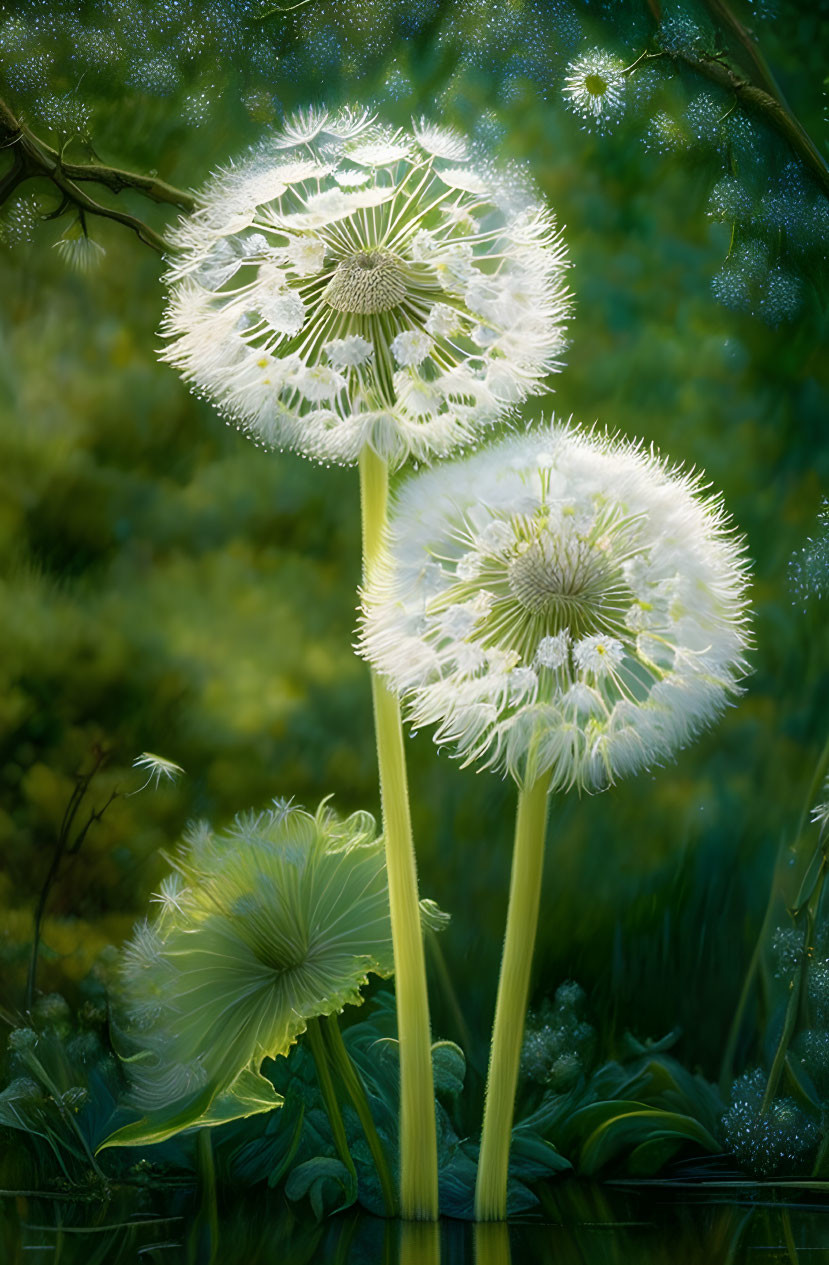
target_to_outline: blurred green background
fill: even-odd
[[[826,627],[819,556],[794,594],[788,564],[812,536],[828,482],[824,203],[784,141],[669,51],[719,41],[708,4],[665,5],[661,35],[650,4],[310,1],[290,16],[235,4],[0,5],[4,98],[53,144],[68,138],[77,161],[86,156],[85,130],[101,159],[191,187],[267,133],[284,111],[312,100],[370,102],[399,124],[424,111],[471,132],[502,161],[525,164],[565,226],[575,303],[565,369],[522,416],[569,415],[645,439],[678,461],[703,468],[746,537],[754,571],[755,646],[745,694],[719,725],[670,764],[595,797],[558,796],[552,807],[534,996],[537,1003],[570,977],[583,984],[606,1044],[627,1028],[644,1037],[679,1029],[678,1057],[714,1077],[746,965],[765,908],[777,846],[793,837],[827,728]],[[121,226],[96,219],[89,230],[106,252],[96,272],[71,273],[54,245],[72,219],[37,220],[58,205],[46,185],[32,182],[4,208],[0,372],[0,1002],[11,1013],[23,1008],[33,912],[75,776],[103,745],[111,756],[90,790],[89,808],[142,785],[132,759],[149,749],[185,767],[181,782],[116,800],[63,869],[50,898],[37,986],[73,998],[104,945],[122,942],[167,869],[163,856],[190,817],[227,821],[236,811],[287,795],[312,808],[330,792],[340,810],[379,809],[367,670],[352,652],[360,548],[356,472],[257,450],[158,362],[162,261]],[[514,799],[513,785],[460,768],[422,732],[408,746],[422,891],[453,915],[434,970],[434,1034],[460,1040],[474,1069],[483,1070],[505,911]],[[791,105],[825,154],[819,5],[732,5],[752,27]],[[631,79],[625,115],[601,132],[585,128],[561,96],[569,61],[598,46],[630,63],[646,49],[666,49]],[[718,212],[716,188],[726,175],[742,180],[747,202],[731,218]],[[124,193],[122,202],[162,232],[171,213]]]

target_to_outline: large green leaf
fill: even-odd
[[[252,1069],[246,1067],[229,1086],[221,1090],[209,1086],[183,1102],[174,1102],[167,1109],[154,1111],[137,1120],[118,1129],[97,1146],[99,1151],[112,1147],[150,1145],[162,1142],[184,1130],[203,1127],[212,1127],[280,1107],[285,1099],[274,1090],[270,1082]]]
[[[558,1152],[552,1143],[539,1136],[538,1134],[519,1125],[513,1130],[510,1151],[510,1171],[522,1178],[538,1178],[551,1176],[572,1169],[570,1161]]]
[[[308,1195],[315,1215],[319,1220],[328,1213],[350,1206],[356,1199],[357,1191],[355,1177],[340,1160],[332,1157],[317,1156],[300,1164],[292,1170],[285,1185],[285,1195],[294,1202]]]
[[[594,1103],[576,1113],[570,1122],[574,1135],[583,1137],[577,1166],[578,1172],[591,1176],[624,1152],[657,1141],[676,1140],[678,1145],[689,1141],[712,1153],[719,1149],[717,1141],[707,1129],[691,1116],[661,1109],[637,1101],[617,1101]]]
[[[457,1096],[463,1089],[467,1061],[461,1048],[451,1041],[443,1040],[433,1044],[431,1048],[435,1093]]]

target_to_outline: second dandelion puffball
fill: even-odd
[[[367,587],[362,642],[364,653],[404,697],[412,725],[436,724],[435,741],[452,746],[465,760],[506,769],[520,781],[550,772],[552,787],[597,789],[670,756],[720,713],[745,670],[747,572],[742,549],[718,500],[703,494],[701,477],[685,474],[635,443],[555,423],[417,476],[405,484],[392,514],[388,557]]]

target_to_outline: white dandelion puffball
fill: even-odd
[[[200,209],[180,223],[171,238],[175,252],[166,277],[171,292],[162,328],[170,340],[162,355],[230,420],[265,447],[290,448],[319,461],[355,462],[366,444],[395,466],[411,455],[425,460],[469,442],[530,393],[542,390],[544,376],[558,368],[569,301],[563,278],[567,261],[552,215],[516,175],[499,175],[472,156],[461,134],[420,121],[409,133],[380,125],[365,113],[312,110],[295,116],[253,154],[216,175],[200,195]]]
[[[620,116],[624,108],[626,80],[624,74],[624,63],[616,57],[600,49],[594,49],[568,64],[563,90],[566,105],[576,114],[594,127],[606,126],[611,118]]]
[[[451,745],[464,760],[508,770],[520,781],[550,771],[554,788],[598,789],[671,755],[720,713],[745,669],[748,576],[742,546],[718,500],[703,496],[700,476],[683,473],[638,444],[556,422],[412,478],[403,488],[391,516],[388,555],[365,592],[361,650],[405,698],[412,725],[437,724],[436,742]]]

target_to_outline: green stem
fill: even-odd
[[[201,1195],[200,1204],[189,1231],[190,1259],[208,1265],[213,1265],[217,1258],[219,1247],[219,1218],[217,1202],[215,1165],[213,1151],[212,1130],[208,1128],[201,1128],[197,1135],[198,1170]]]
[[[767,1110],[776,1094],[785,1064],[786,1055],[795,1028],[803,990],[806,982],[809,958],[812,954],[816,919],[826,873],[826,863],[825,858],[814,890],[807,906],[800,959],[790,987],[790,994],[784,1019],[784,1023],[770,1071],[761,1108],[762,1113]]]
[[[402,1217],[413,1220],[435,1220],[438,1215],[438,1180],[434,1090],[431,1056],[431,1040],[424,952],[399,701],[373,670],[371,675],[388,880],[394,960],[401,1085],[400,1132],[400,1200]],[[388,467],[384,460],[366,447],[360,457],[361,506],[363,535],[364,582],[369,578],[383,553],[388,493]]]
[[[777,899],[779,883],[789,852],[781,846],[777,853],[767,907],[757,938],[731,1025],[721,1065],[719,1084],[722,1094],[726,1094],[733,1079],[734,1059],[747,1004],[760,966]],[[816,763],[808,790],[802,805],[793,850],[795,856],[800,852],[810,810],[814,805],[818,790],[825,778],[829,762],[829,739],[827,739]]]
[[[344,1123],[335,1091],[323,1037],[318,1019],[311,1019],[307,1026],[307,1036],[316,1068],[318,1078],[338,1155],[356,1183],[357,1178],[355,1166],[348,1147]]]
[[[539,908],[548,806],[550,775],[546,774],[527,784],[519,793],[506,931],[498,989],[485,1102],[483,1129],[475,1197],[475,1216],[478,1221],[502,1220],[506,1218],[509,1153],[517,1082]]]
[[[29,1054],[25,1061],[35,1073],[37,1077],[50,1093],[63,1120],[76,1135],[87,1158],[96,1175],[106,1184],[107,1179],[71,1110],[65,1106],[59,1087],[49,1075],[40,1060],[34,1054]]]
[[[351,1099],[366,1138],[379,1178],[386,1212],[391,1218],[397,1214],[397,1196],[394,1181],[383,1144],[377,1132],[366,1093],[361,1079],[346,1049],[336,1015],[326,1017],[324,1028],[333,1065]]]

